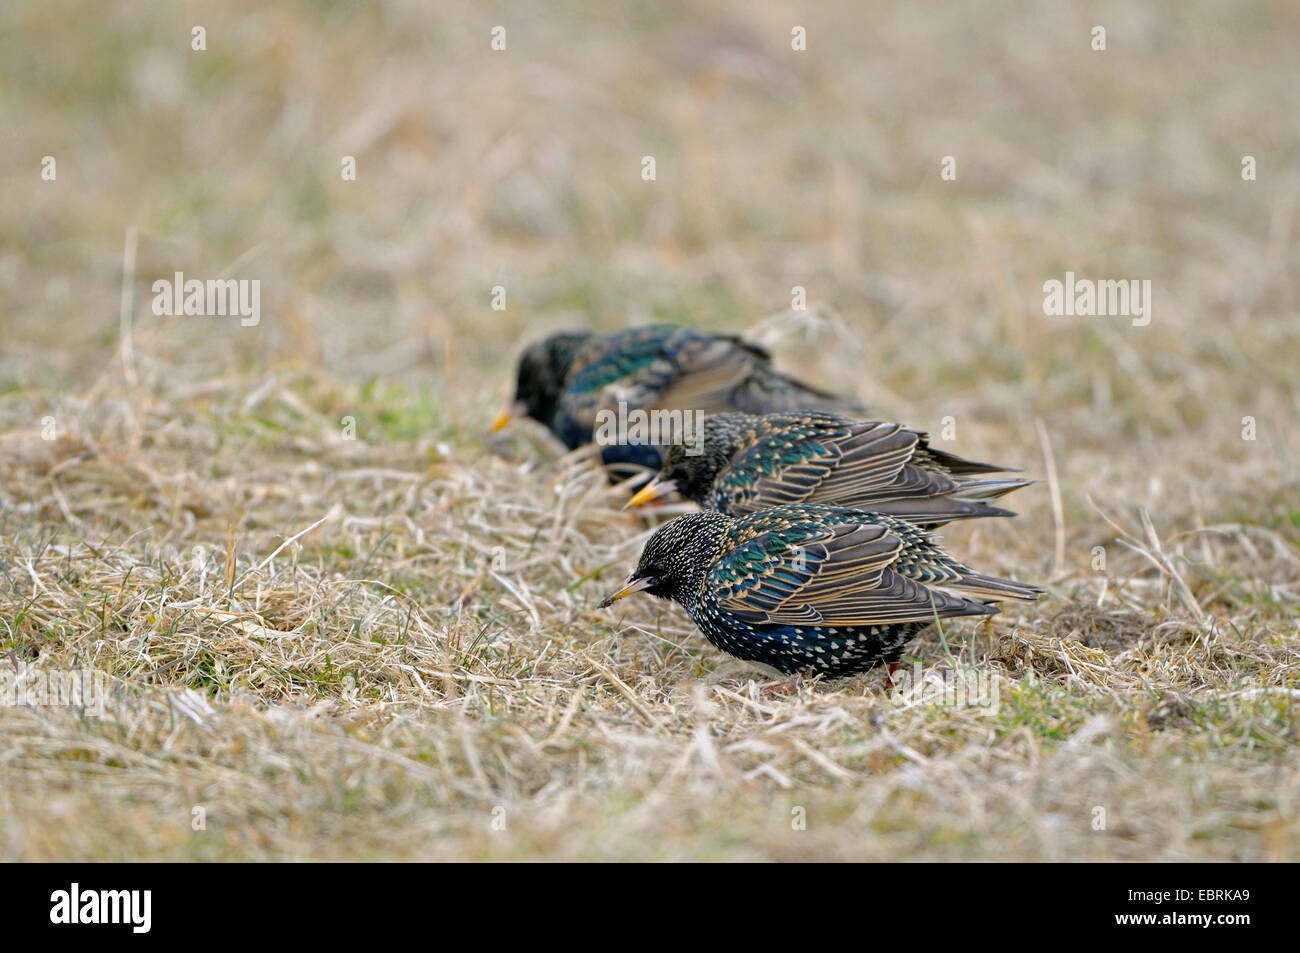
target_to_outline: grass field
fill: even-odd
[[[103,715],[61,705],[0,706],[0,859],[1294,860],[1300,858],[1300,488],[1297,483],[1300,141],[1294,55],[1300,8],[1289,2],[894,4],[556,4],[18,2],[0,6],[0,117],[0,688],[41,672],[101,672]],[[911,644],[904,667],[996,684],[996,706],[890,695],[880,674],[765,693],[766,678],[710,648],[679,609],[644,597],[595,611],[661,517],[630,514],[592,461],[524,422],[488,441],[485,424],[508,397],[521,343],[565,326],[610,330],[650,319],[745,333],[773,348],[779,365],[935,435],[939,448],[1020,467],[1039,482],[1008,499],[1019,518],[946,527],[945,545],[976,568],[1044,586],[1046,598],[981,624],[956,623]],[[1043,315],[1043,283],[1066,275],[1152,282],[1151,319]],[[260,280],[261,319],[155,315],[153,281],[185,276]],[[791,311],[793,287],[806,288],[808,311]]]

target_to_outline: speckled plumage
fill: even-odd
[[[1028,484],[1022,479],[977,479],[979,475],[1003,471],[1007,468],[972,461],[931,448],[927,434],[892,423],[856,420],[833,412],[808,412],[754,415],[727,412],[705,418],[702,452],[692,455],[684,444],[668,447],[658,479],[705,508],[736,516],[783,504],[816,503],[864,509],[931,526],[958,519],[1015,514],[985,502]]]
[[[933,535],[909,523],[877,513],[819,505],[789,505],[735,517],[709,511],[687,514],[664,525],[650,538],[629,581],[601,605],[640,589],[681,604],[711,644],[737,657],[767,664],[785,673],[806,672],[845,677],[898,659],[906,642],[937,618],[991,615],[998,610],[973,598],[1033,600],[1041,593],[1036,587],[978,574],[942,551]]]
[[[591,443],[598,410],[615,408],[624,400],[628,409],[694,410],[705,415],[730,411],[761,413],[802,409],[820,409],[855,412],[858,405],[800,382],[773,369],[767,352],[732,335],[721,335],[673,325],[648,325],[600,336],[584,332],[562,332],[530,345],[520,359],[516,389],[516,407],[545,425],[571,449]],[[606,446],[601,453],[607,464],[632,463],[656,469],[663,463],[660,448],[652,445]]]

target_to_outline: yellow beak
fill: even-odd
[[[654,578],[640,578],[631,577],[618,589],[606,596],[598,605],[599,609],[608,608],[612,603],[632,594],[643,590],[654,584]]]
[[[523,415],[526,410],[526,406],[521,402],[516,402],[515,404],[497,414],[493,420],[489,428],[489,434],[494,434],[498,432],[508,425],[515,417]]]
[[[623,510],[639,507],[654,500],[666,495],[676,489],[678,483],[674,480],[660,480],[656,478],[642,488],[624,505]]]

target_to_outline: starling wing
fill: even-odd
[[[727,508],[736,515],[778,505],[807,502],[862,508],[917,522],[936,523],[963,518],[1013,514],[968,497],[965,481],[958,481],[946,472],[948,462],[968,473],[998,472],[1001,468],[946,454],[930,456],[925,434],[892,422],[854,421],[838,415],[814,413],[768,417],[758,423],[755,441],[718,474],[714,485],[735,488]],[[977,480],[979,501],[1026,485],[1023,480]],[[924,460],[928,466],[918,466],[913,460]]]
[[[737,520],[728,531],[705,581],[705,591],[715,593],[720,607],[746,623],[868,627],[967,615],[987,615],[997,610],[926,584],[915,570],[930,570],[925,574],[950,585],[961,585],[964,567],[939,563],[933,553],[915,552],[925,546],[939,552],[927,535],[907,524],[851,510],[817,506],[791,506],[762,511]]]
[[[594,342],[574,358],[560,410],[580,428],[593,429],[598,410],[615,409],[621,399],[630,408],[698,411],[707,414],[738,410],[756,413],[823,407],[856,407],[852,403],[801,383],[772,369],[768,352],[733,335],[714,334],[670,325],[650,325],[612,334]]]

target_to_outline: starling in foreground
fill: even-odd
[[[910,523],[870,512],[819,505],[790,505],[736,517],[709,511],[687,514],[664,524],[647,542],[635,571],[599,608],[640,590],[680,603],[713,646],[740,658],[766,664],[784,673],[806,672],[850,676],[885,662],[893,669],[906,643],[935,619],[992,615],[998,609],[979,600],[1035,600],[1042,592],[1036,587],[976,573],[943,552],[934,537]]]
[[[978,479],[980,475],[1007,470],[1003,467],[971,461],[930,447],[927,434],[892,423],[856,420],[833,413],[815,412],[759,415],[732,413],[707,416],[698,454],[682,443],[666,448],[660,475],[634,495],[627,505],[634,508],[675,490],[702,507],[736,516],[783,504],[818,503],[870,510],[931,527],[964,518],[1015,515],[985,502],[1027,485],[1032,481],[1010,478]]]
[[[520,358],[514,404],[494,420],[491,431],[501,430],[514,416],[526,415],[546,425],[570,450],[592,442],[598,411],[617,409],[620,401],[629,409],[691,410],[704,415],[733,411],[756,413],[816,409],[853,413],[862,411],[855,403],[809,386],[773,369],[767,351],[732,335],[716,334],[673,325],[648,325],[601,336],[586,332],[560,332],[529,346]],[[603,447],[602,456],[607,465],[630,463],[657,469],[662,465],[661,447],[652,442],[631,442]]]

